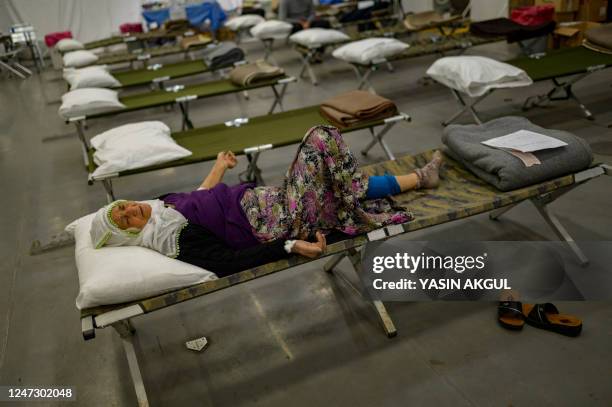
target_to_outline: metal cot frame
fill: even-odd
[[[315,260],[294,257],[292,262],[288,263],[277,269],[255,268],[218,280],[216,284],[208,286],[204,283],[130,304],[106,307],[102,310],[82,310],[81,315],[81,329],[84,340],[95,339],[95,330],[112,326],[121,338],[139,405],[148,407],[149,403],[135,348],[135,330],[131,322],[133,318],[188,300],[209,294],[213,292]],[[549,211],[547,205],[578,186],[602,175],[612,175],[612,167],[605,165],[599,165],[572,175],[574,182],[563,187],[528,198],[562,241],[566,242],[571,251],[576,255],[581,264],[587,264],[588,260],[571,236],[556,217]],[[367,242],[386,239],[410,232],[406,227],[410,222],[406,224],[388,226],[358,237],[330,245],[327,254],[332,256],[323,267],[326,272],[333,273],[361,295],[362,291],[340,274],[332,271],[345,256],[350,260],[354,273],[361,273],[361,257],[359,251]],[[397,335],[397,330],[392,319],[382,301],[372,299],[361,297],[372,306],[387,336],[391,338]],[[503,206],[466,215],[465,217],[488,212],[491,220],[495,220],[526,199],[521,199],[515,202],[509,202]],[[172,295],[173,301],[170,305],[164,300],[168,295]]]
[[[135,110],[165,106],[178,105],[181,113],[182,119],[181,130],[193,129],[194,126],[189,114],[189,110],[190,102],[200,99],[204,99],[218,95],[199,96],[195,94],[178,97],[165,103],[146,106]],[[89,149],[89,142],[85,135],[85,130],[87,121],[92,119],[115,116],[115,115],[134,110],[118,110],[112,111],[107,114],[95,115],[89,117],[84,115],[73,117],[66,119],[66,124],[74,124],[78,138]],[[268,113],[271,114],[278,106],[281,111],[285,111],[282,101],[286,92],[287,86],[291,83],[296,81],[296,77],[286,77],[280,79],[273,83],[261,87],[270,87],[274,94],[274,99]],[[176,85],[165,89],[168,92],[177,92],[185,89],[185,85]],[[259,86],[241,89],[229,93],[237,94],[242,92],[248,98],[248,90],[260,88]],[[88,161],[87,155],[84,162]]]
[[[395,160],[395,156],[383,138],[398,122],[410,122],[411,118],[408,114],[402,113],[398,114],[363,128],[349,129],[344,131],[350,132],[367,129],[373,139],[360,153],[365,156],[376,144],[380,145],[389,160]],[[247,147],[239,152],[247,157],[248,162],[247,169],[239,175],[244,182],[254,182],[261,186],[265,184],[262,174],[262,170],[258,165],[258,161],[262,153],[277,147],[273,143]],[[101,182],[105,190],[108,203],[113,202],[115,198],[114,190],[112,180],[121,176],[119,173],[107,174],[100,177],[94,177],[91,172],[88,175],[88,182],[90,185],[97,181]],[[90,168],[92,146],[86,141],[85,137],[79,137],[84,158],[84,163],[86,168]],[[241,118],[226,122],[226,125],[241,127],[243,119]],[[302,135],[298,135],[295,139],[295,143],[299,143],[302,139]],[[173,167],[172,163],[168,163],[166,168]],[[378,132],[374,128],[383,126]],[[147,168],[143,168],[141,172],[146,172]],[[244,126],[248,131],[248,123]],[[207,161],[203,160],[198,162]]]
[[[545,103],[562,100],[571,100],[576,103],[584,115],[586,119],[591,120],[596,119],[592,113],[573,91],[573,85],[592,74],[610,67],[611,65],[595,65],[586,67],[583,73],[570,73],[549,78],[536,79],[535,81],[541,81],[552,80],[553,86],[547,93],[526,97],[521,110],[526,111],[532,108],[541,106]],[[456,89],[449,88],[455,99],[461,108],[448,119],[441,123],[446,127],[468,111],[477,124],[483,124],[475,108],[475,106],[489,96],[496,89],[491,89],[479,97],[469,99]],[[530,57],[536,59],[538,59],[543,56],[537,54]],[[561,78],[569,78],[564,80]]]

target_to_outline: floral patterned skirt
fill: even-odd
[[[390,224],[404,223],[411,220],[411,215],[400,208],[394,207],[389,199],[365,200],[369,177],[358,171],[357,161],[346,145],[337,129],[330,126],[315,126],[307,132],[298,149],[296,156],[288,170],[282,187],[260,186],[246,191],[240,202],[258,240],[264,242],[282,238],[287,239],[306,239],[313,236],[317,230],[326,234],[335,229],[349,235],[360,234]]]

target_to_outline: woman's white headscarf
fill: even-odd
[[[144,228],[140,231],[120,229],[112,219],[111,214],[112,209],[124,200],[118,200],[98,210],[92,222],[90,233],[94,247],[98,249],[104,246],[112,247],[123,246],[140,246],[149,248],[170,257],[176,257],[179,251],[178,244],[179,233],[187,224],[187,219],[180,213],[174,209],[166,207],[161,200],[141,201],[152,206],[151,216]]]

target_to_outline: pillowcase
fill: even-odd
[[[63,57],[63,63],[65,67],[73,67],[77,68],[93,64],[98,60],[98,56],[92,52],[84,50],[78,50],[66,53]]]
[[[316,28],[310,28],[297,32],[289,37],[290,41],[308,47],[313,47],[344,42],[350,40],[350,37],[344,33],[340,31],[332,29]]]
[[[451,88],[465,93],[472,97],[477,97],[482,95],[492,88],[506,88],[528,86],[533,83],[532,79],[528,76],[526,72],[512,65],[489,58],[477,56],[454,56],[450,57],[439,58],[427,71],[427,74],[437,81]]]
[[[80,50],[84,49],[84,45],[80,42],[71,38],[64,38],[66,39],[62,39],[56,43],[55,47],[62,53],[71,51]]]
[[[238,16],[231,19],[224,24],[229,29],[233,31],[237,31],[245,28],[252,27],[265,21],[264,17],[254,14],[248,14],[246,15]]]
[[[106,65],[102,66],[94,66],[77,69],[75,68],[64,68],[63,78],[70,84],[70,89],[73,90],[83,88],[107,88],[120,87],[121,83],[108,72]]]
[[[350,62],[365,65],[371,64],[374,61],[387,58],[399,54],[408,48],[409,45],[398,40],[390,38],[370,38],[349,43],[335,50],[332,54],[335,58],[341,59]]]
[[[58,112],[61,118],[68,119],[73,117],[90,115],[124,108],[126,106],[119,102],[117,92],[109,89],[93,88],[86,88],[69,91],[62,96],[62,103]]]
[[[106,247],[99,249],[94,249],[91,240],[90,233],[91,223],[95,214],[90,214],[75,221],[66,227],[67,232],[74,230],[75,244],[75,257],[79,282],[79,291],[76,301],[77,309],[83,309],[103,305],[115,304],[142,299],[177,289],[216,279],[216,275],[210,271],[170,258],[150,249],[139,247]]]
[[[261,39],[280,38],[285,37],[289,35],[291,31],[293,26],[289,23],[281,21],[275,20],[270,20],[258,24],[251,28],[250,32],[252,36]]]
[[[95,177],[148,166],[175,160],[192,155],[190,151],[178,145],[172,137],[170,128],[160,121],[149,121],[124,125],[111,129],[92,138],[90,143],[95,150],[93,159],[98,166],[92,174]]]

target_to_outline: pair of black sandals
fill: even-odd
[[[520,330],[524,327],[525,323],[537,328],[547,330],[568,336],[574,337],[580,335],[582,328],[582,321],[578,318],[574,316],[564,314],[560,314],[556,306],[551,303],[533,304],[523,304],[518,301],[501,301],[498,305],[498,321],[501,326],[510,330]]]

